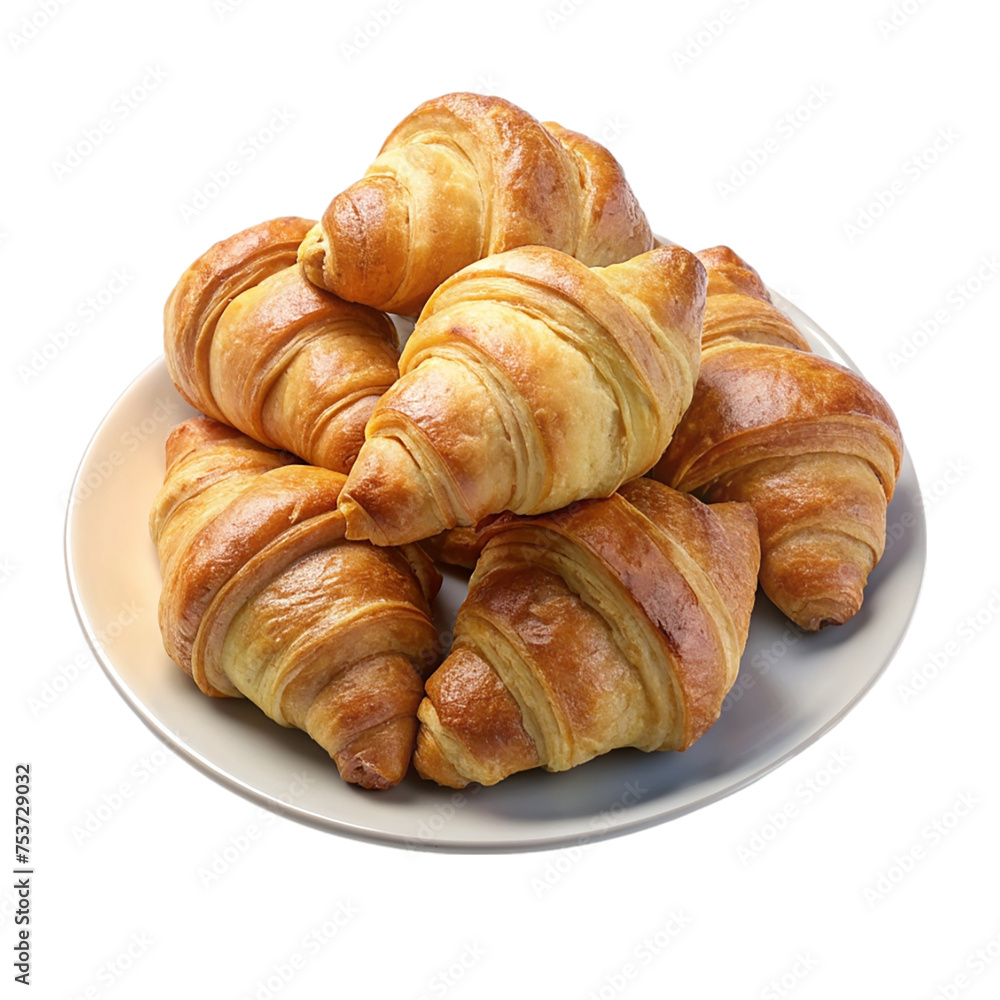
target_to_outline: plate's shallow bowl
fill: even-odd
[[[66,524],[66,555],[70,589],[84,631],[102,667],[125,700],[156,735],[202,771],[238,793],[293,819],[349,836],[407,847],[476,851],[504,851],[551,847],[616,835],[662,822],[706,805],[749,784],[801,751],[835,724],[859,700],[885,668],[904,633],[916,601],[925,560],[925,527],[914,468],[907,457],[888,517],[890,536],[885,556],[872,575],[861,612],[846,625],[804,635],[759,594],[739,676],[717,724],[686,753],[647,754],[621,749],[566,773],[525,772],[494,786],[457,792],[422,781],[413,774],[391,792],[371,793],[343,783],[323,750],[302,733],[277,727],[248,701],[206,698],[164,654],[156,620],[161,577],[147,527],[148,508],[163,479],[164,443],[170,428],[194,412],[177,396],[161,358],[138,377],[113,406],[87,448],[72,489]],[[436,605],[439,627],[447,634],[466,591],[467,573],[445,570],[445,581]],[[774,293],[775,299],[820,353],[851,366],[843,352],[792,304]]]

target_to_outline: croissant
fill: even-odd
[[[726,247],[698,254],[709,270],[703,356],[693,401],[651,476],[680,490],[693,492],[707,502],[740,501],[752,503],[759,523],[762,552],[760,582],[767,596],[793,621],[808,631],[848,621],[860,608],[867,579],[884,550],[886,513],[900,471],[902,440],[896,418],[882,396],[859,375],[834,362],[805,351],[791,324],[774,308],[755,271]]]
[[[420,705],[415,766],[422,777],[457,789],[471,782],[493,784],[515,772],[540,766],[552,771],[563,771],[620,746],[645,750],[686,750],[713,724],[736,677],[749,626],[759,562],[759,545],[752,507],[743,503],[708,506],[649,479],[629,482],[614,496],[533,518],[503,515],[486,529],[488,537],[456,620],[452,652],[426,682],[426,696]]]
[[[553,123],[541,124],[524,110],[498,97],[456,92],[422,104],[396,127],[363,178],[334,199],[300,246],[299,257],[309,280],[343,297],[391,312],[414,316],[437,286],[461,268],[485,256],[532,243],[557,248],[592,266],[617,263],[653,248],[649,224],[614,157],[600,144]]]
[[[398,342],[395,327],[384,314],[340,299],[306,281],[295,261],[299,243],[312,224],[308,219],[280,218],[252,227],[214,245],[188,268],[167,300],[164,315],[166,364],[181,396],[201,411],[238,429],[266,446],[288,450],[313,464],[346,474],[362,445],[366,423],[378,398],[398,376]]]
[[[755,269],[727,247],[720,246],[701,251],[697,255],[707,270],[707,295],[703,323],[702,348],[724,339],[733,339],[809,351],[809,344],[788,317],[774,306],[766,286]]]
[[[705,274],[694,255],[678,247],[661,248],[619,265],[590,269],[558,250],[526,246],[476,262],[446,281],[429,300],[400,357],[400,379],[379,401],[368,424],[365,441],[340,499],[350,538],[368,538],[380,545],[422,540],[452,527],[474,525],[487,515],[507,510],[527,515],[552,510],[586,497],[608,497],[623,483],[648,471],[659,458],[691,397],[698,368]]]
[[[442,580],[419,547],[385,548],[344,540],[344,520],[335,507],[344,476],[298,463],[292,456],[270,450],[208,417],[187,420],[172,431],[166,443],[167,474],[150,514],[150,532],[158,550],[163,582],[158,618],[166,652],[210,696],[248,698],[279,725],[303,729],[332,756],[344,780],[370,788],[386,788],[399,783],[411,759],[423,679],[434,664],[438,638],[428,607]]]

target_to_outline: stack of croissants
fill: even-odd
[[[601,145],[495,97],[455,93],[423,104],[396,127],[363,178],[335,197],[319,221],[290,217],[263,222],[214,245],[185,271],[165,305],[165,358],[176,389],[202,414],[175,427],[166,443],[166,476],[149,518],[164,580],[158,618],[167,654],[210,696],[248,698],[275,722],[303,730],[329,753],[344,780],[373,790],[394,787],[410,768],[444,786],[489,785],[524,769],[566,770],[613,749],[685,750],[715,722],[738,672],[757,588],[804,630],[843,623],[858,611],[868,576],[884,550],[886,513],[901,466],[902,436],[885,399],[858,374],[812,352],[799,330],[774,304],[756,270],[725,246],[694,253],[656,239],[616,159]],[[446,654],[430,608],[442,581],[434,561],[473,569]],[[403,350],[389,312],[416,319]]]

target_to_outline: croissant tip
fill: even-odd
[[[367,540],[376,545],[384,546],[389,544],[385,534],[380,529],[377,523],[345,488],[341,493],[338,502],[338,509],[345,519],[346,527],[345,537],[352,541],[358,541]]]
[[[416,735],[416,719],[411,716],[400,716],[375,726],[333,755],[343,780],[370,790],[386,790],[399,784],[408,770]]]
[[[860,610],[862,601],[860,596],[844,595],[840,597],[825,597],[806,602],[797,608],[782,609],[795,624],[806,631],[817,632],[829,627],[845,624]]]
[[[359,757],[342,760],[338,754],[336,761],[342,778],[345,782],[358,785],[363,788],[370,790],[387,790],[399,784],[403,777],[403,773],[387,775],[376,765]]]
[[[368,437],[353,467],[340,497],[339,506],[346,520],[348,539],[356,540],[366,538],[379,546],[398,545],[421,541],[455,525],[455,520],[446,520],[421,468],[406,446],[396,437],[376,435]]]
[[[297,259],[307,280],[318,287],[325,288],[324,274],[327,258],[327,251],[322,224],[317,222],[306,234],[298,248]]]
[[[443,752],[438,742],[424,725],[419,725],[413,761],[415,769],[422,779],[435,782],[441,786],[459,789],[466,787],[470,782],[459,773],[449,761]]]

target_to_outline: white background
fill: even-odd
[[[400,0],[361,49],[355,35],[386,2],[187,0],[157,6],[110,0],[43,5],[12,0],[0,15],[0,91],[4,96],[0,256],[3,326],[0,404],[5,441],[0,552],[5,678],[2,739],[12,810],[14,763],[33,766],[33,990],[43,998],[216,996],[656,997],[993,997],[1000,986],[997,841],[996,612],[1000,607],[995,523],[996,303],[997,203],[998,8],[984,0],[687,2],[517,0],[500,4]],[[316,217],[335,193],[360,176],[393,125],[422,99],[459,89],[498,92],[534,113],[603,139],[621,161],[656,230],[694,249],[725,241],[826,329],[891,401],[928,501],[929,551],[925,581],[912,627],[882,679],[841,724],[794,760],[723,802],[656,828],[568,853],[437,856],[354,842],[276,818],[224,877],[204,887],[197,871],[262,813],[167,752],[124,704],[88,653],[65,586],[61,532],[72,474],[91,434],[117,395],[160,351],[162,303],[183,268],[217,238],[279,213]],[[92,838],[72,831],[124,779],[135,792]],[[230,159],[240,166],[224,190],[186,220],[181,211]],[[12,889],[0,888],[4,980],[12,976]],[[104,117],[112,124],[99,145],[68,170],[56,167]],[[751,859],[744,849],[790,803],[796,816]],[[322,946],[303,942],[341,907],[357,915]],[[244,144],[280,111],[289,122],[251,160]],[[821,777],[835,754],[851,762],[808,803],[800,783]],[[667,927],[672,913],[681,928],[652,959],[643,941]],[[64,344],[31,378],[23,374],[37,349]],[[117,290],[98,314],[85,303],[109,284]],[[916,698],[900,691],[922,675],[934,675]],[[39,708],[43,692],[60,678],[58,697]],[[447,972],[465,955],[461,979]]]

